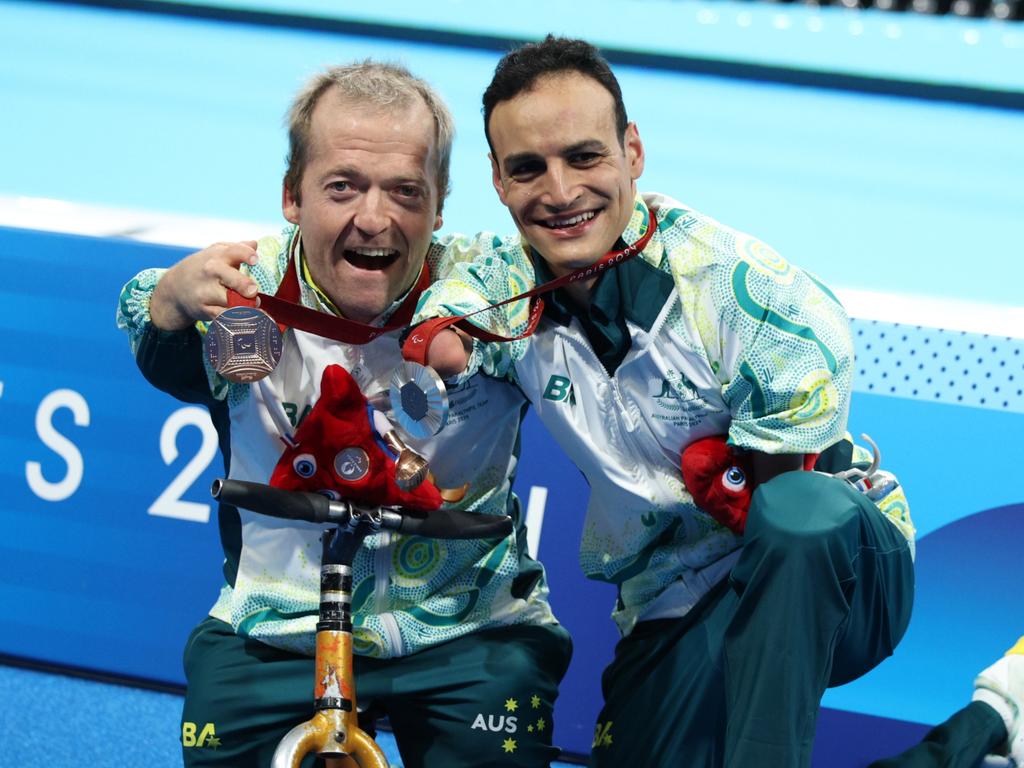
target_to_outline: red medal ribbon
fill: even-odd
[[[411,320],[420,296],[430,284],[430,276],[425,262],[415,285],[384,326],[373,326],[305,307],[299,304],[300,294],[296,264],[297,258],[294,252],[289,261],[285,275],[275,295],[258,293],[256,298],[249,299],[233,290],[228,289],[228,306],[258,306],[274,319],[284,332],[284,328],[291,327],[347,344],[365,344],[382,335],[407,325]]]
[[[431,341],[442,331],[455,325],[472,337],[489,342],[506,342],[526,338],[535,332],[544,308],[543,300],[537,297],[573,282],[596,277],[605,271],[627,261],[643,251],[651,239],[657,227],[654,212],[648,207],[648,225],[644,234],[634,243],[621,250],[609,252],[594,264],[579,269],[543,284],[521,294],[467,314],[427,320],[416,326],[403,345],[402,354],[405,359],[425,366],[427,354]],[[526,330],[517,336],[507,337],[484,330],[466,321],[470,317],[525,298],[531,298],[529,317]]]

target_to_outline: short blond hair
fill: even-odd
[[[301,202],[299,187],[308,160],[312,115],[323,94],[335,88],[343,99],[378,107],[401,108],[410,106],[419,97],[427,107],[434,118],[437,160],[436,181],[438,192],[437,212],[440,213],[449,191],[450,157],[455,130],[452,116],[444,101],[429,84],[413,75],[402,65],[366,60],[352,64],[333,67],[313,76],[296,96],[288,112],[289,152],[284,183],[295,200]]]

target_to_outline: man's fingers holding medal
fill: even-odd
[[[204,265],[204,269],[209,277],[214,278],[222,289],[218,291],[218,300],[214,305],[221,308],[227,307],[227,289],[233,290],[247,298],[254,298],[258,292],[258,287],[255,281],[239,268],[243,265],[254,266],[257,261],[256,241],[243,241],[236,243],[221,243],[210,247],[211,257]]]
[[[257,259],[255,241],[217,243],[186,257],[172,267],[162,276],[153,293],[150,306],[151,319],[155,326],[164,330],[182,330],[197,320],[210,320],[227,307],[227,289],[236,290],[244,296],[253,297],[257,292],[256,283],[239,269],[243,264],[254,265]]]

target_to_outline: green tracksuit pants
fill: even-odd
[[[361,711],[370,709],[362,728],[371,731],[377,715],[388,715],[405,768],[508,767],[546,767],[560,753],[552,745],[552,713],[558,686],[568,666],[572,646],[567,633],[561,626],[521,625],[477,632],[402,658],[384,660],[355,656],[356,697]],[[188,685],[182,719],[183,754],[185,767],[262,768],[269,766],[276,744],[289,729],[313,716],[314,660],[291,654],[235,634],[228,624],[209,617],[194,629],[185,650],[185,668]]]
[[[730,576],[682,618],[643,621],[617,647],[614,659],[602,678],[605,703],[596,728],[590,765],[600,768],[625,765],[700,768],[799,768],[809,765],[820,700],[826,688],[856,679],[890,655],[908,626],[913,598],[913,569],[907,541],[868,499],[841,480],[818,473],[790,471],[757,488],[752,502],[741,555]]]

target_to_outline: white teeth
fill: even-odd
[[[550,228],[557,228],[574,226],[584,221],[592,219],[597,213],[590,211],[588,212],[582,213],[571,218],[562,220],[558,220],[546,222],[546,226]]]
[[[372,257],[388,257],[397,254],[397,251],[393,249],[379,248],[352,248],[351,251],[361,256]]]

